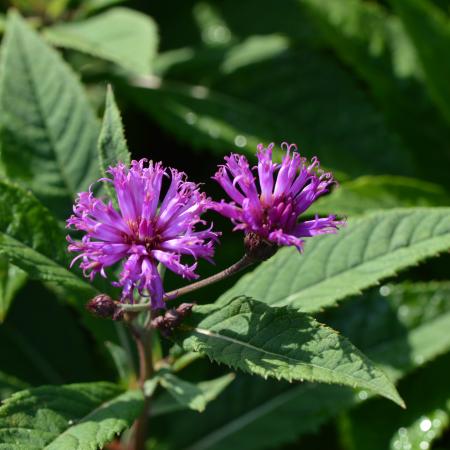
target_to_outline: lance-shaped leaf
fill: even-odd
[[[56,45],[78,50],[112,62],[134,73],[145,74],[150,72],[153,58],[156,54],[158,42],[158,36],[156,24],[150,17],[137,11],[121,7],[111,9],[106,12],[81,21],[56,25],[45,30],[45,36]]]
[[[316,311],[350,295],[358,294],[362,290],[378,283],[381,279],[395,275],[398,271],[445,251],[450,248],[450,208],[416,208],[414,209],[393,209],[389,211],[376,213],[357,220],[349,220],[347,226],[334,235],[320,236],[309,239],[303,255],[291,248],[282,249],[273,258],[262,264],[255,270],[241,278],[238,283],[220,298],[225,300],[244,294],[274,306],[290,305],[303,311]]]
[[[0,181],[0,254],[6,257],[13,263],[28,273],[32,278],[55,282],[61,285],[68,286],[89,294],[94,294],[95,290],[91,285],[83,280],[68,269],[70,259],[65,251],[65,238],[59,224],[45,207],[28,191],[6,181]]]
[[[331,418],[370,397],[366,391],[355,392],[348,388],[307,383],[291,386],[240,375],[227,391],[227,395],[210,404],[208,413],[196,427],[192,426],[193,415],[186,413],[178,417],[171,432],[165,432],[165,438],[173,444],[172,448],[189,448],[193,450],[242,448],[253,450],[272,448],[294,441],[302,434],[313,432]],[[351,338],[371,359],[381,365],[392,380],[397,380],[450,349],[450,335],[447,330],[450,325],[450,283],[404,284],[374,289],[362,297],[345,303],[341,308],[327,310],[327,317],[334,327]],[[380,406],[383,411],[387,401],[379,399]],[[393,405],[395,411],[399,412],[399,408]]]
[[[44,386],[19,392],[5,401],[0,408],[0,441],[11,450],[39,450],[44,449],[48,450],[100,448],[131,425],[143,408],[143,395],[141,390],[123,392],[119,386],[104,382],[97,383],[76,384],[61,386]]]
[[[111,86],[108,86],[104,115],[98,145],[98,151],[100,167],[103,177],[108,177],[107,171],[110,166],[115,165],[119,162],[129,165],[131,159],[126,141],[120,112],[116,104]],[[110,183],[105,183],[105,187],[112,199],[115,199],[115,193]]]
[[[244,297],[240,297],[214,307],[210,305],[196,307],[186,331],[179,334],[178,339],[185,350],[202,352],[219,363],[267,378],[271,377],[290,381],[303,380],[339,384],[368,389],[381,395],[403,406],[403,402],[389,379],[366,357],[345,338],[329,328],[321,324],[311,317],[287,307],[272,308],[263,303]]]
[[[8,15],[7,30],[3,44],[0,71],[0,106],[1,110],[0,127],[1,159],[7,175],[12,178],[21,181],[50,207],[61,214],[66,214],[69,201],[75,193],[86,189],[98,176],[98,166],[96,162],[96,144],[99,130],[97,121],[79,81],[57,52],[48,46],[14,10]]]

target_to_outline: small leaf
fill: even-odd
[[[60,24],[45,29],[45,37],[55,45],[75,49],[112,62],[129,71],[139,74],[147,74],[151,71],[152,61],[157,52],[158,40],[157,26],[149,16],[127,8],[117,7],[82,21]]]
[[[0,408],[0,441],[11,450],[48,450],[101,448],[129,426],[140,413],[143,406],[143,396],[140,390],[124,392],[118,385],[104,382],[76,384],[61,386],[44,386],[19,392],[3,402]]]
[[[178,339],[186,350],[197,351],[205,354],[215,361],[265,378],[270,377],[291,381],[302,380],[339,384],[368,389],[404,406],[395,388],[386,376],[367,358],[346,339],[309,316],[286,307],[280,308],[272,308],[260,302],[243,297],[218,304],[214,310],[211,305],[195,307],[190,323],[193,328],[180,333]]]
[[[99,130],[97,120],[88,102],[82,87],[72,70],[68,67],[59,54],[49,47],[23,19],[13,10],[8,16],[7,31],[3,44],[0,71],[0,106],[2,113],[0,119],[1,160],[7,176],[23,183],[28,187],[49,207],[62,217],[66,217],[71,200],[76,192],[84,190],[98,178],[98,166],[96,162],[96,144]]]
[[[170,373],[165,373],[160,380],[161,385],[168,391],[162,394],[154,400],[151,410],[153,415],[156,416],[170,413],[187,408],[202,412],[208,403],[216,398],[235,378],[235,374],[228,374],[213,380],[206,381],[195,384],[184,381]]]
[[[0,322],[3,322],[10,306],[16,294],[25,284],[27,277],[26,273],[17,267],[11,264],[4,258],[0,256]]]
[[[98,144],[98,153],[101,171],[103,177],[108,177],[107,169],[111,166],[115,166],[119,161],[126,165],[130,164],[131,158],[125,138],[121,116],[115,101],[113,92],[110,86],[108,86],[104,116]],[[109,183],[105,183],[105,187],[112,199],[116,198],[114,190]]]
[[[303,311],[317,311],[324,307],[329,306],[348,296],[358,294],[362,290],[374,285],[384,278],[394,275],[400,270],[404,269],[450,248],[450,208],[416,208],[414,209],[396,209],[372,214],[356,220],[349,220],[347,226],[334,235],[320,236],[309,239],[302,255],[292,248],[281,249],[274,257],[260,265],[257,269],[241,278],[221,299],[226,300],[242,294],[251,296],[270,305],[277,306],[290,305]]]

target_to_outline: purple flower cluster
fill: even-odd
[[[122,288],[122,301],[133,303],[136,289],[140,296],[151,296],[152,309],[165,308],[162,282],[156,264],[161,263],[169,269],[185,278],[191,279],[198,278],[195,272],[196,264],[186,265],[181,262],[181,256],[186,255],[211,260],[218,235],[209,228],[198,232],[195,228],[197,224],[204,223],[200,218],[201,214],[211,206],[211,201],[201,192],[196,184],[187,181],[184,174],[173,169],[168,171],[159,164],[149,163],[146,168],[146,159],[138,161],[133,161],[129,169],[122,163],[109,169],[112,179],[108,178],[100,180],[113,183],[117,196],[119,211],[114,208],[112,203],[105,204],[103,200],[95,197],[91,191],[79,193],[74,208],[74,213],[67,221],[68,226],[85,233],[81,241],[76,241],[69,237],[69,250],[80,253],[71,263],[81,259],[80,266],[85,274],[92,279],[98,273],[105,277],[105,268],[124,260],[118,282],[113,284]],[[169,172],[171,180],[166,193],[162,197],[161,190],[164,178],[169,178]]]
[[[281,164],[274,163],[272,159],[273,143],[267,149],[260,144],[257,149],[258,165],[252,171],[245,156],[233,154],[225,158],[226,164],[220,167],[214,178],[222,187],[232,200],[229,204],[223,200],[212,207],[221,214],[231,219],[235,225],[235,230],[242,230],[246,233],[253,233],[278,246],[296,246],[301,252],[304,242],[303,238],[328,233],[334,233],[343,222],[338,220],[332,215],[327,217],[304,221],[299,221],[299,216],[304,213],[317,198],[329,191],[330,186],[336,182],[331,174],[320,171],[319,160],[315,157],[310,164],[295,151],[297,146],[284,143],[282,145],[286,152]],[[257,170],[259,189],[255,181],[254,170]]]
[[[232,220],[236,230],[243,230],[248,237],[256,237],[256,242],[267,243],[272,246],[293,246],[302,251],[305,237],[335,232],[342,223],[332,216],[303,221],[298,219],[318,197],[326,193],[335,181],[331,174],[320,171],[318,158],[313,158],[311,164],[297,153],[294,145],[281,144],[286,152],[281,164],[274,163],[272,159],[273,143],[268,148],[258,145],[258,166],[251,169],[245,156],[233,154],[225,158],[226,164],[221,167],[214,177],[233,201],[213,202],[200,191],[198,185],[187,181],[185,174],[173,169],[164,169],[160,163],[148,162],[144,159],[132,162],[130,169],[121,163],[109,169],[111,177],[98,180],[112,183],[117,196],[118,210],[112,204],[95,197],[92,190],[78,194],[74,208],[74,213],[67,221],[68,227],[84,232],[81,242],[68,237],[70,251],[79,253],[71,263],[79,261],[84,274],[92,279],[99,273],[106,278],[105,268],[123,261],[118,281],[112,284],[122,288],[122,301],[132,303],[136,301],[135,295],[150,297],[152,309],[165,308],[163,283],[157,269],[158,262],[187,279],[196,279],[196,263],[188,265],[180,261],[184,255],[211,260],[219,233],[212,231],[212,226],[198,231],[197,225],[206,223],[199,217],[208,209],[213,209]],[[162,190],[164,178],[169,180],[164,196]]]

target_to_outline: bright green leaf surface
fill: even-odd
[[[156,24],[149,16],[127,8],[117,7],[95,16],[78,22],[59,24],[45,30],[45,36],[56,45],[75,49],[113,62],[134,73],[145,74],[150,72],[153,59],[156,53],[158,44],[158,36]]]
[[[394,275],[400,270],[413,265],[450,248],[450,208],[418,208],[416,209],[395,209],[385,212],[375,213],[361,219],[349,220],[347,226],[334,235],[320,236],[309,239],[303,255],[291,248],[281,249],[274,257],[263,263],[254,271],[244,276],[227,292],[220,298],[225,300],[244,294],[274,306],[290,305],[303,311],[316,311],[350,295],[358,294],[362,290],[378,283],[381,279]]]
[[[52,209],[64,217],[74,193],[85,190],[94,181],[98,178],[98,167],[96,163],[96,144],[99,130],[97,121],[80,84],[73,72],[63,61],[60,56],[43,41],[16,12],[11,12],[8,17],[7,30],[3,44],[0,73],[0,107],[2,111],[0,122],[1,159],[7,175],[13,179],[22,181],[28,187]]]
[[[347,340],[331,329],[319,323],[309,316],[286,307],[280,308],[271,308],[264,304],[245,297],[241,297],[222,304],[214,309],[210,305],[196,307],[190,325],[194,328],[180,334],[179,338],[185,350],[202,352],[217,362],[261,376],[287,380],[305,380],[346,385],[354,387],[365,388],[384,396],[401,405],[402,401],[394,387],[385,375]]]
[[[116,385],[104,382],[97,383],[76,384],[61,386],[44,386],[19,392],[6,400],[0,408],[0,448],[14,450],[40,450],[44,448],[50,450],[60,450],[65,449],[80,450],[100,448],[132,424],[133,420],[139,415],[143,405],[142,391],[130,391],[123,393],[122,389]]]
[[[221,398],[211,404],[206,417],[193,429],[187,417],[180,416],[176,422],[177,433],[172,433],[169,439],[175,448],[227,450],[231,448],[245,448],[249,450],[259,450],[276,447],[284,443],[296,440],[300,435],[314,431],[331,418],[367,398],[368,394],[365,390],[356,394],[349,389],[335,386],[305,384],[291,386],[240,376],[227,391],[226,398]],[[387,373],[395,380],[450,350],[450,335],[445,331],[450,325],[449,283],[429,283],[414,285],[404,284],[382,288],[383,295],[374,290],[362,297],[346,303],[339,309],[328,311],[333,326],[346,335],[374,361],[382,365]],[[402,413],[396,405],[392,405],[397,415]],[[386,401],[379,399],[380,405],[387,407]]]

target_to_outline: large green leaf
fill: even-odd
[[[417,208],[413,209],[397,209],[375,213],[359,219],[349,220],[347,226],[335,235],[320,236],[309,239],[303,255],[291,248],[281,249],[274,257],[263,263],[254,271],[245,275],[228,291],[220,298],[225,300],[244,294],[274,306],[290,305],[303,311],[316,311],[350,295],[358,294],[362,290],[376,284],[382,279],[394,275],[400,270],[445,251],[450,248],[450,208]]]
[[[70,260],[65,250],[66,245],[64,235],[58,223],[44,206],[29,192],[5,181],[0,181],[0,254],[6,257],[13,263],[25,271],[33,278],[53,282],[76,289],[91,295],[95,293],[95,288],[67,269]]]
[[[450,89],[448,81],[450,74],[450,64],[446,58],[442,56],[448,54],[450,42],[450,25],[448,16],[430,1],[418,0],[411,0],[407,2],[395,0],[391,0],[395,8],[403,22],[411,39],[414,44],[420,59],[421,64],[423,68],[428,87],[436,103],[450,122]]]
[[[152,61],[157,51],[158,41],[157,25],[150,17],[139,12],[126,8],[118,7],[81,21],[55,25],[45,30],[45,35],[54,45],[75,49],[115,63],[129,71],[140,74],[146,74],[150,72],[152,65]]]
[[[141,390],[124,392],[119,386],[109,383],[96,383],[76,384],[61,386],[44,386],[19,392],[6,400],[0,408],[0,448],[15,450],[40,450],[44,448],[50,450],[73,449],[81,450],[101,448],[129,426],[140,413],[143,406],[143,395]]]
[[[399,18],[390,13],[379,3],[356,0],[342,0],[337,2],[333,0],[298,0],[300,5],[309,12],[313,21],[318,27],[317,33],[357,75],[367,84],[384,113],[388,122],[412,152],[415,162],[415,168],[423,178],[448,184],[448,178],[446,168],[450,162],[449,144],[450,140],[450,127],[427,94],[423,81],[423,76],[416,49]],[[446,163],[436,165],[435,161],[444,159]],[[427,35],[421,45],[428,46]],[[427,156],[422,152],[427,148]]]
[[[321,198],[308,209],[308,214],[335,214],[347,216],[358,215],[371,210],[388,209],[399,207],[430,206],[448,206],[450,202],[450,196],[441,186],[412,178],[388,176],[363,176],[351,181],[343,183],[329,195]]]
[[[305,152],[317,152],[326,166],[356,176],[362,172],[407,174],[411,169],[411,157],[395,136],[390,133],[382,117],[375,109],[366,95],[330,56],[309,49],[296,50],[286,49],[278,36],[255,38],[217,54],[200,56],[194,51],[183,67],[200,65],[203,57],[219,68],[219,75],[208,84],[202,85],[166,81],[162,83],[150,78],[141,83],[141,87],[130,90],[133,99],[167,130],[196,147],[226,153],[237,147],[254,156],[255,144],[286,141],[297,142]],[[271,47],[272,52],[258,51],[260,47]],[[377,151],[381,147],[385,148],[383,152]]]
[[[11,264],[4,258],[0,257],[0,322],[3,322],[10,306],[17,292],[22,288],[25,283],[27,278],[26,273],[17,267]]]
[[[250,450],[258,450],[277,447],[281,444],[296,440],[300,435],[314,431],[334,416],[368,398],[368,393],[364,390],[357,393],[347,388],[334,386],[306,384],[290,386],[279,382],[270,382],[250,377],[238,376],[237,380],[228,388],[226,397],[220,398],[210,404],[207,415],[193,427],[194,416],[185,413],[172,419],[174,426],[172,434],[165,431],[164,438],[169,441],[174,449],[187,448],[193,450],[243,448]],[[327,311],[328,319],[334,327],[348,336],[374,361],[381,365],[392,379],[397,380],[450,349],[450,335],[445,331],[450,325],[450,283],[437,283],[389,286],[371,291],[364,296],[345,303],[341,308]],[[386,402],[380,399],[379,403],[386,406]],[[398,412],[399,408],[393,405]]]
[[[242,296],[215,307],[210,305],[196,307],[186,331],[177,336],[185,350],[202,352],[217,362],[266,378],[272,377],[289,381],[304,380],[347,385],[354,387],[364,388],[384,396],[401,405],[404,403],[387,377],[368,359],[343,337],[331,329],[326,327],[307,315],[286,307],[280,308],[271,308],[264,304]]]
[[[96,119],[79,82],[74,74],[57,53],[45,43],[41,39],[17,13],[13,11],[8,16],[7,31],[3,45],[0,72],[0,106],[2,113],[0,119],[0,131],[1,159],[7,175],[16,180],[20,180],[50,207],[63,217],[67,213],[71,198],[75,193],[86,189],[98,176],[98,167],[96,155],[96,144],[99,129]]]

